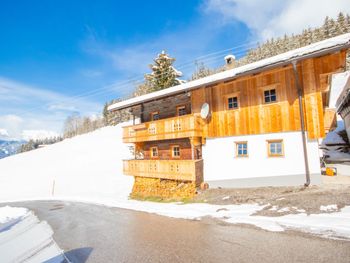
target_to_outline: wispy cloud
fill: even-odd
[[[103,76],[104,74],[103,72],[99,70],[89,69],[84,69],[80,71],[81,74],[86,77],[91,78],[95,78]]]
[[[102,109],[102,105],[86,98],[82,97],[72,97],[48,90],[21,83],[2,77],[0,77],[0,128],[6,129],[11,137],[20,138],[23,130],[36,130],[40,129],[45,130],[49,129],[57,132],[61,132],[63,123],[66,117],[73,112],[78,112],[83,115],[90,115],[99,114]]]
[[[123,79],[137,76],[142,79],[143,75],[150,71],[148,65],[152,63],[153,59],[163,50],[167,51],[170,55],[176,58],[175,66],[180,67],[183,72],[189,76],[194,67],[194,63],[186,63],[193,61],[195,58],[212,51],[216,51],[217,45],[213,44],[220,41],[222,34],[226,34],[224,25],[218,23],[215,17],[199,12],[200,16],[193,22],[175,30],[162,30],[156,37],[148,38],[143,41],[129,41],[122,44],[109,42],[100,37],[97,37],[93,30],[89,28],[86,39],[82,44],[82,50],[90,55],[102,58],[106,61],[106,65],[111,67]],[[226,45],[234,45],[232,38]],[[223,56],[220,62],[224,63]],[[208,62],[212,64],[213,60]]]
[[[218,19],[221,19],[223,23],[229,23],[237,21],[244,23],[258,38],[263,39],[279,36],[283,36],[283,34],[298,33],[306,27],[313,27],[321,25],[326,16],[335,17],[340,11],[350,13],[350,5],[348,0],[320,0],[316,1],[312,0],[288,0],[284,1],[276,0],[267,0],[263,1],[257,0],[206,0],[203,6],[203,10],[208,13],[214,13],[218,14]]]

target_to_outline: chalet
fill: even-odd
[[[135,182],[156,179],[158,183],[164,181],[173,181],[198,185],[204,181],[211,187],[245,187],[319,184],[321,180],[320,173],[319,142],[329,130],[334,128],[336,111],[328,106],[331,88],[330,81],[332,74],[345,71],[346,55],[350,46],[350,34],[345,34],[269,58],[166,89],[116,103],[108,107],[110,111],[129,109],[133,116],[133,125],[123,127],[123,143],[133,143],[137,153],[134,160],[124,160],[124,174],[134,176]]]

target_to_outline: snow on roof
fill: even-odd
[[[235,56],[231,54],[228,55],[223,58],[226,60],[231,59],[235,60]]]
[[[254,71],[261,71],[265,69],[283,65],[299,59],[317,56],[329,52],[333,52],[350,47],[350,32],[339,36],[328,39],[300,48],[293,50],[268,58],[256,62],[215,74],[199,79],[151,93],[136,97],[113,104],[108,107],[108,110],[117,110],[137,105],[145,102],[154,100],[168,96],[177,94],[182,92],[186,92],[201,86],[212,84],[221,81],[238,77],[244,74],[248,74]]]
[[[350,80],[350,71],[345,71],[345,72],[334,74],[332,75],[331,84],[330,95],[329,108],[336,108],[336,103],[338,98],[339,98],[343,91],[346,87]]]
[[[341,107],[343,103],[350,93],[350,71],[345,71],[347,72],[344,72],[343,80],[341,88],[341,91],[336,102],[336,107],[338,108],[338,112]]]

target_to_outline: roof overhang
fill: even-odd
[[[268,58],[249,64],[236,68],[235,68],[209,76],[182,84],[158,91],[143,95],[112,104],[108,108],[109,111],[119,110],[131,107],[166,97],[186,92],[205,86],[217,84],[217,83],[230,80],[247,75],[256,74],[266,70],[281,67],[296,62],[310,58],[317,57],[333,53],[350,48],[350,32],[339,36],[328,39],[300,48],[293,50]]]

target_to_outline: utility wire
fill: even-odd
[[[131,84],[143,83],[144,79],[144,76],[136,76],[126,80],[99,88],[90,91],[75,95],[65,100],[60,100],[51,102],[43,105],[46,106],[48,106],[53,104],[53,103],[57,104],[62,103],[73,102],[81,100],[81,99],[93,96],[114,93],[123,89]],[[250,49],[255,47],[257,43],[250,42],[233,47],[218,51],[206,54],[198,57],[193,60],[185,62],[176,67],[181,70],[195,66],[192,64],[199,63],[208,64],[208,63],[212,64],[217,62],[222,59],[222,54],[230,50],[235,56],[239,56],[244,54]],[[43,104],[40,106],[31,108],[25,111],[27,112],[25,113],[32,112],[36,109],[42,108]]]

